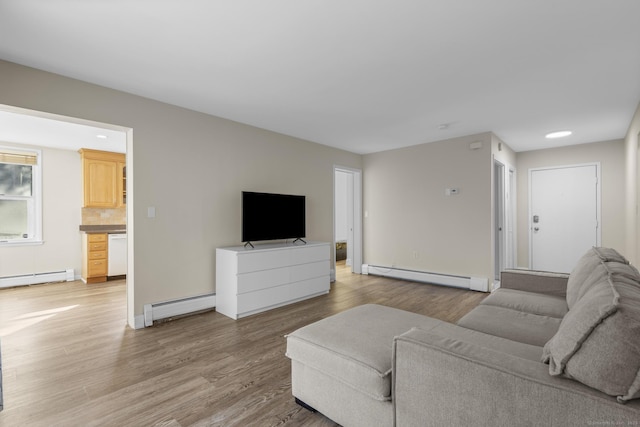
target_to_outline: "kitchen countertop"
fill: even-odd
[[[113,234],[126,233],[126,224],[117,224],[113,225],[79,225],[79,231],[87,233],[104,233]]]

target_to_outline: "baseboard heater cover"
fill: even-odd
[[[483,292],[489,292],[488,281],[486,278],[480,278],[463,276],[451,275],[390,267],[379,266],[364,264],[362,267],[363,274],[368,274],[414,281],[429,283],[473,290]]]
[[[175,316],[183,315],[209,309],[214,308],[216,304],[216,298],[215,294],[209,294],[198,296],[175,300],[151,304],[144,304],[144,327],[152,326],[154,320],[160,320]]]
[[[13,276],[4,277],[0,278],[0,288],[22,286],[52,282],[71,281],[75,280],[74,269],[68,269],[64,271],[49,272],[33,274]]]

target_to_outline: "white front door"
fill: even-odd
[[[535,270],[570,272],[578,260],[590,247],[599,246],[599,165],[595,164],[530,170],[530,267]]]

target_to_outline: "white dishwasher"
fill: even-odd
[[[127,274],[127,234],[123,233],[119,234],[108,234],[108,269],[107,276],[118,276]]]

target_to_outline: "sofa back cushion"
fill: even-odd
[[[551,375],[564,375],[612,396],[616,396],[622,402],[640,397],[640,275],[636,269],[627,263],[598,256],[599,262],[592,267],[594,271],[584,276],[590,283],[583,289],[576,293],[577,298],[567,314],[563,319],[557,333],[543,348],[543,362],[550,364],[549,370]]]
[[[594,285],[601,282],[606,279],[608,274],[605,268],[600,268],[605,262],[616,262],[626,264],[630,264],[625,258],[614,249],[599,247],[600,248],[593,247],[586,252],[577,263],[571,273],[567,282],[567,289],[566,300],[570,310],[580,298]]]

